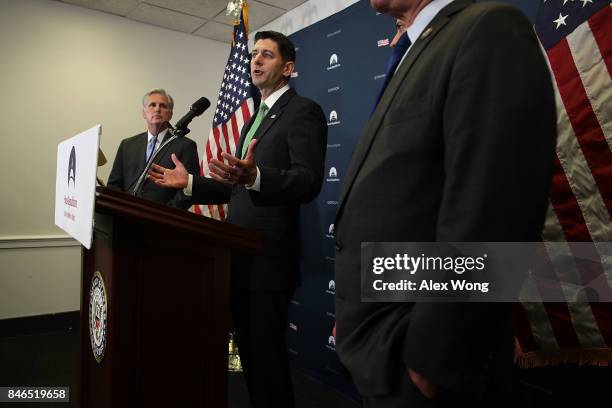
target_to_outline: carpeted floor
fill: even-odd
[[[4,324],[0,324],[0,386],[69,386],[71,394],[71,404],[47,404],[52,408],[66,406],[77,407],[79,398],[78,372],[79,368],[79,349],[78,328],[70,320],[61,325],[62,329],[45,327],[41,328],[36,320],[17,330]],[[612,368],[566,365],[562,366],[525,370],[516,370],[516,382],[515,391],[509,405],[521,408],[574,407],[605,407],[612,406]],[[297,408],[358,408],[358,404],[337,391],[294,369],[293,375],[296,397]],[[241,373],[229,374],[228,385],[228,399],[230,408],[249,408],[246,386]],[[0,403],[0,408],[14,407],[18,408],[35,407],[40,408],[46,404],[19,403],[15,404]]]
[[[46,405],[58,408],[64,406],[77,407],[79,398],[78,372],[79,368],[79,336],[77,327],[67,328],[61,330],[42,333],[30,333],[6,336],[0,335],[0,386],[69,386],[71,395],[71,404],[52,403]],[[295,369],[293,374],[297,408],[323,408],[327,407],[342,408],[356,408],[360,406],[339,392],[324,385]],[[241,373],[230,373],[228,381],[228,408],[249,408],[247,389]],[[46,404],[16,403],[15,408],[35,407],[40,408]],[[0,408],[6,408],[12,405],[8,403],[0,403]]]

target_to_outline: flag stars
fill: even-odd
[[[558,28],[562,25],[567,26],[566,22],[565,21],[569,15],[567,15],[563,16],[561,12],[558,19],[552,21],[557,24],[556,25],[555,29],[560,29]]]
[[[592,0],[579,0],[583,3],[582,6],[583,8],[587,5],[585,4],[592,3]]]

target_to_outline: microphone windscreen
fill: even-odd
[[[197,101],[193,103],[190,109],[191,110],[198,116],[202,114],[210,105],[211,104],[209,100],[205,97],[200,97]]]

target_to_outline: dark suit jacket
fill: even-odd
[[[511,304],[456,304],[360,303],[360,242],[452,242],[539,241],[550,187],[556,135],[555,105],[550,75],[530,23],[517,9],[507,5],[457,0],[444,8],[429,25],[431,32],[417,40],[392,79],[370,121],[366,124],[349,166],[340,197],[335,225],[336,239],[336,293],[337,351],[361,393],[370,396],[386,394],[407,378],[406,367],[412,368],[437,385],[455,392],[477,394],[499,373],[499,368],[511,369],[513,345]]]
[[[322,185],[327,138],[327,127],[324,115],[318,104],[297,94],[293,89],[289,89],[272,106],[253,137],[259,141],[255,149],[255,160],[261,175],[260,192],[248,190],[242,185],[231,187],[206,177],[194,177],[193,188],[194,203],[229,203],[227,222],[259,231],[264,239],[264,252],[256,256],[237,256],[232,259],[233,283],[235,288],[259,290],[279,290],[295,288],[299,283],[298,259],[299,251],[299,206],[310,201],[318,195]],[[244,139],[254,120],[255,114],[243,128],[236,152],[241,152]]]
[[[120,191],[131,191],[134,187],[138,178],[146,165],[145,160],[148,134],[145,132],[138,135],[122,140],[117,152],[108,181],[107,186]],[[166,168],[175,168],[170,155],[174,152],[178,158],[189,172],[193,174],[199,174],[199,162],[196,143],[189,138],[183,137],[175,140],[163,150],[154,162]],[[188,209],[192,203],[190,198],[185,196],[180,189],[161,188],[148,180],[143,183],[142,197],[154,201],[166,204],[173,207]],[[169,132],[165,134],[164,141],[171,136]]]

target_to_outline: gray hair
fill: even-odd
[[[168,94],[164,89],[158,88],[160,89],[154,89],[148,92],[143,96],[142,101],[143,108],[145,108],[146,102],[148,97],[152,94],[159,94],[163,96],[168,100],[170,110],[171,109],[173,109],[174,103],[173,99],[170,94]]]

